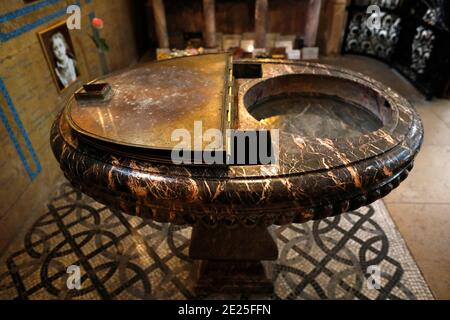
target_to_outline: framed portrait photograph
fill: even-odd
[[[80,75],[72,41],[65,20],[64,20],[38,33],[38,36],[54,81],[59,91],[62,91],[67,88],[72,84],[77,81]]]

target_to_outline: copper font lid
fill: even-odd
[[[107,82],[111,87],[111,93],[107,100],[95,99],[80,102],[73,98],[68,104],[65,111],[66,118],[73,129],[83,135],[99,142],[106,142],[110,145],[166,150],[173,148],[178,142],[171,139],[172,132],[176,129],[185,129],[189,131],[194,139],[194,121],[202,121],[202,130],[214,129],[225,130],[228,124],[227,112],[231,102],[228,92],[230,88],[230,58],[228,54],[211,54],[207,55],[196,56],[167,60],[146,64],[111,75],[97,82]]]

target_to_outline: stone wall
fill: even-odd
[[[110,71],[128,66],[137,60],[132,2],[127,0],[39,0],[25,4],[24,0],[0,1],[0,194],[0,255],[8,244],[20,231],[26,221],[33,221],[34,216],[45,209],[46,200],[55,190],[55,183],[62,178],[58,165],[51,152],[49,141],[49,131],[55,117],[66,101],[80,85],[102,75],[101,55],[87,34],[93,34],[89,19],[96,15],[104,19],[105,26],[101,33],[102,37],[106,38],[111,49],[102,59]],[[82,29],[70,31],[81,75],[78,81],[60,93],[55,84],[37,35],[41,31],[67,18],[66,9],[69,4],[80,4],[82,16]]]

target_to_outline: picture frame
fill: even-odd
[[[60,93],[78,81],[80,77],[80,70],[69,30],[64,19],[64,21],[58,22],[43,30],[38,32],[38,37],[51,74],[59,93]]]

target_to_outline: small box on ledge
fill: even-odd
[[[302,59],[305,60],[317,60],[319,57],[319,48],[317,47],[304,47],[302,50]]]
[[[157,48],[156,51],[156,60],[163,60],[171,58],[170,54],[171,52],[172,51],[168,48]]]

